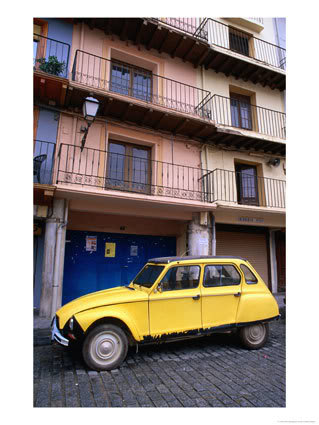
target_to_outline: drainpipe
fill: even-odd
[[[63,228],[67,225],[68,213],[68,201],[65,199],[64,218],[62,223],[58,223],[57,228],[56,242],[55,257],[54,270],[53,281],[52,300],[51,313],[51,317],[55,316],[59,287],[59,279],[61,252],[60,254],[61,246],[62,232]]]
[[[215,256],[216,254],[216,232],[215,221],[215,217],[213,213],[211,213],[211,218],[212,236],[212,255]]]

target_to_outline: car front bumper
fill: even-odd
[[[56,322],[57,322],[56,318],[55,316],[52,322],[51,338],[51,342],[57,341],[60,345],[64,346],[68,346],[69,344],[69,340],[62,336],[61,332],[60,331],[57,326]]]

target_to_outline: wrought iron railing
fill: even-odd
[[[149,159],[86,147],[81,151],[80,146],[61,144],[59,150],[57,161],[56,183],[79,186],[87,188],[96,188],[100,190],[114,190],[142,194],[150,196],[161,196],[213,203],[217,201],[221,201],[265,207],[280,208],[285,208],[285,199],[286,185],[285,181],[248,175],[243,172],[239,172],[217,169],[211,171],[194,167]]]
[[[198,31],[202,23],[205,18],[196,18],[152,18],[152,20],[163,23],[175,29],[177,29],[190,35],[201,39],[207,42],[207,33],[204,28],[202,31]]]
[[[171,197],[199,201],[204,201],[210,197],[203,192],[202,176],[208,172],[199,168],[142,158],[131,155],[126,155],[85,147],[82,152],[79,146],[60,144],[57,162],[57,184],[79,185],[83,187],[97,188],[101,190],[114,190],[137,193],[147,195]]]
[[[250,130],[262,134],[282,139],[286,139],[286,114],[281,112],[275,111],[254,105],[235,98],[229,98],[214,94],[203,106],[203,110],[209,113],[209,117],[217,124]]]
[[[34,143],[33,168],[33,179],[34,183],[47,184],[52,184],[53,167],[54,163],[55,150],[56,144],[52,142],[50,142],[39,140],[35,140]]]
[[[286,50],[280,46],[264,41],[236,28],[207,17],[200,25],[196,32],[199,34],[203,33],[207,34],[208,43],[240,54],[257,60],[261,62],[282,69],[286,69],[283,64],[286,57]]]
[[[210,95],[209,91],[201,89],[167,78],[155,74],[150,71],[129,65],[118,61],[106,59],[86,52],[81,50],[76,50],[72,72],[72,80],[83,85],[94,88],[108,91],[135,98],[145,102],[154,104],[178,111],[206,118],[205,110],[203,106]]]
[[[65,78],[67,78],[68,74],[69,59],[70,51],[70,44],[56,40],[51,38],[45,37],[41,35],[33,34],[33,45],[34,49],[33,54],[33,63],[34,69]]]
[[[275,179],[256,176],[243,172],[232,171],[221,169],[216,169],[203,175],[201,179],[203,183],[203,190],[207,197],[204,201],[211,202],[221,201],[239,204],[276,208],[285,208],[286,204],[285,200],[286,196],[286,181]]]

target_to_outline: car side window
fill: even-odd
[[[258,280],[254,274],[252,272],[246,265],[242,264],[240,265],[242,271],[243,271],[246,283],[249,284],[255,284],[259,281]]]
[[[207,265],[205,268],[204,279],[203,283],[204,287],[214,287],[225,286],[236,285],[240,284],[241,280],[239,273],[233,265]]]
[[[198,287],[199,283],[200,271],[200,266],[179,266],[177,267],[173,267],[169,269],[163,278],[160,283],[163,291],[167,291],[185,289],[189,289]]]

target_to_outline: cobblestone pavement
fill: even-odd
[[[109,372],[95,372],[86,368],[80,355],[56,345],[34,346],[34,407],[285,407],[285,321],[281,320],[270,324],[270,338],[266,346],[259,350],[251,351],[242,348],[237,340],[231,335],[217,335],[179,342],[140,347],[137,354],[135,348],[129,352],[126,360],[120,368]]]

